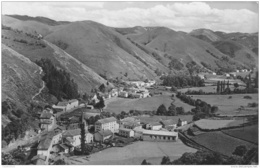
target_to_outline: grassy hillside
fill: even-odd
[[[222,39],[221,37],[220,37],[211,30],[207,29],[197,29],[192,31],[188,34],[195,37],[196,37],[200,39],[211,43],[212,42],[218,41]]]
[[[42,58],[50,59],[54,65],[69,72],[72,78],[77,83],[79,88],[79,92],[83,93],[84,92],[90,92],[93,87],[101,85],[102,83],[106,83],[106,80],[105,80],[97,74],[91,69],[55,45],[47,41],[43,40],[39,40],[31,34],[20,32],[13,30],[2,30],[2,42],[11,48],[28,58],[32,61],[40,60]]]
[[[46,40],[52,43],[62,47],[68,53],[80,61],[84,64],[91,68],[96,72],[105,76],[108,78],[114,78],[116,77],[130,79],[151,79],[156,77],[155,71],[157,68],[163,72],[167,72],[168,69],[154,58],[143,51],[133,44],[122,35],[118,33],[113,29],[97,23],[90,21],[84,21],[80,22],[75,22],[68,25],[46,36]]]
[[[33,95],[35,95],[42,86],[43,82],[41,79],[41,69],[34,63],[29,60],[29,59],[18,53],[12,49],[3,44],[2,45],[2,101],[9,99],[17,103],[18,105],[23,106],[27,103],[32,99]]]
[[[136,42],[146,45],[146,46],[165,53],[165,57],[172,58],[172,57],[177,59],[181,62],[185,64],[189,62],[193,61],[202,66],[200,62],[203,62],[210,66],[212,70],[219,69],[217,68],[226,69],[229,67],[236,68],[236,66],[241,66],[241,63],[231,59],[229,60],[225,60],[226,56],[210,44],[206,42],[180,32],[177,32],[167,28],[162,27],[159,27],[148,30],[144,33],[140,35],[132,34],[127,35],[130,39]]]

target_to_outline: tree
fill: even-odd
[[[255,84],[255,88],[258,88],[258,73],[260,72],[256,71],[256,75],[254,80]]]
[[[85,133],[86,135],[85,128],[85,123],[82,121],[81,121],[80,125],[81,133],[81,151],[82,155],[86,154],[85,141],[86,141],[85,138]],[[82,120],[84,119],[83,112],[82,114]]]
[[[242,145],[238,146],[237,146],[232,154],[242,157],[243,156],[246,154],[247,150],[246,146]]]
[[[142,165],[150,165],[152,164],[148,162],[144,159],[141,164]]]
[[[220,81],[217,81],[217,89],[216,90],[218,94],[220,91]]]
[[[185,113],[184,108],[182,107],[177,107],[176,110],[177,111],[177,115],[181,115]]]
[[[173,104],[172,104],[168,107],[168,111],[167,115],[170,116],[176,116],[177,112],[176,114],[177,110],[176,112],[176,106]]]
[[[238,83],[234,83],[235,90],[236,89],[240,86],[239,85]]]
[[[218,111],[218,107],[214,105],[214,106],[211,107],[211,113],[216,113]]]
[[[156,114],[159,115],[163,115],[167,113],[167,110],[164,104],[162,104],[158,107],[157,112]]]
[[[104,84],[102,84],[99,86],[99,90],[104,93],[106,88]]]
[[[167,156],[165,156],[162,158],[161,165],[168,165],[170,162],[170,158]]]

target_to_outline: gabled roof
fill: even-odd
[[[40,117],[40,119],[49,119],[54,115],[51,113],[47,112],[43,112]]]
[[[96,122],[96,123],[100,123],[103,124],[112,122],[117,121],[117,119],[113,117],[108,117],[110,118],[101,119]]]
[[[44,161],[46,160],[46,156],[45,156],[41,154],[35,156],[31,159],[32,161],[35,160],[40,159]]]
[[[71,103],[79,101],[76,99],[72,99],[72,100],[60,102],[56,105],[59,106],[66,106]]]
[[[66,137],[65,139],[69,142],[74,142],[74,140],[70,137]]]
[[[67,145],[63,144],[59,144],[60,147],[64,149],[69,149]]]
[[[47,120],[40,122],[40,124],[51,124],[53,122],[50,120]]]
[[[162,120],[161,123],[166,126],[177,124],[174,120],[170,119],[168,120]]]
[[[79,135],[80,135],[81,131],[80,129],[75,129],[73,130],[66,130],[63,134],[64,137],[71,136],[69,137],[73,137]]]
[[[151,122],[153,123],[149,123],[149,125],[156,126],[163,125],[158,122]]]
[[[113,133],[109,130],[102,130],[94,134],[99,134],[105,137],[109,135],[113,135]]]
[[[37,149],[44,150],[48,150],[49,146],[50,147],[52,140],[52,136],[51,138],[48,136],[45,137],[45,138],[41,140],[37,148]]]

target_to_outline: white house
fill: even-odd
[[[70,110],[79,106],[79,101],[77,99],[73,99],[68,101],[59,102],[56,106],[54,104],[53,108],[57,108],[62,109],[65,111],[66,111]]]
[[[119,134],[120,136],[129,137],[134,137],[134,131],[132,129],[120,128],[119,129]]]
[[[50,152],[52,148],[53,143],[52,138],[52,137],[47,136],[45,137],[41,140],[40,141],[40,142],[37,148],[37,155],[41,155],[46,156],[46,159],[48,162],[49,158]]]
[[[113,117],[108,118],[102,119],[101,119],[96,122],[95,125],[95,130],[96,132],[102,130],[109,130],[114,133],[117,132],[118,132],[119,126],[118,122],[117,124],[117,119]]]
[[[143,140],[146,141],[176,141],[178,138],[178,133],[176,132],[161,131],[147,130],[143,130]]]
[[[179,118],[177,125],[178,126],[182,126],[187,124],[187,121],[183,121]]]
[[[216,75],[216,73],[214,72],[212,72],[212,75]]]
[[[159,122],[161,123],[163,128],[167,128],[171,127],[176,128],[177,126],[177,122],[173,121],[175,120],[170,119],[168,120],[163,120]]]
[[[40,119],[41,129],[48,130],[50,130],[54,125],[55,119],[53,114],[49,112],[45,111],[41,114]]]
[[[109,130],[101,130],[99,131],[94,134],[94,137],[95,141],[102,142],[103,142],[108,139],[112,137],[113,137],[113,133]]]
[[[118,94],[119,97],[127,98],[128,96],[128,92],[124,91],[119,92],[119,96]]]
[[[63,140],[64,142],[69,144],[75,147],[80,145],[81,143],[81,130],[79,129],[75,129],[73,130],[68,130],[62,134]],[[86,143],[90,143],[93,142],[93,135],[87,131],[86,130],[85,137]]]
[[[162,124],[161,124],[158,122],[153,122],[155,123],[150,123],[146,124],[146,129],[155,130],[160,130],[162,128]]]
[[[149,97],[149,92],[142,92],[143,97],[142,95],[143,98]]]

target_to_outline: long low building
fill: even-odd
[[[176,141],[178,138],[178,133],[176,132],[160,131],[147,130],[143,130],[142,132],[143,136],[143,140],[150,141]]]

